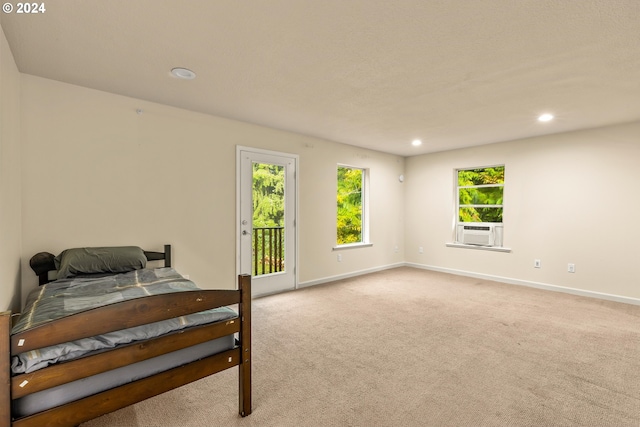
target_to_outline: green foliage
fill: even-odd
[[[253,166],[253,227],[257,228],[262,227],[284,226],[284,167],[270,164],[254,163]]]
[[[491,184],[504,184],[504,175],[505,169],[503,165],[499,167],[465,170],[458,171],[458,186],[469,186]]]
[[[362,195],[363,173],[363,169],[352,168],[339,166],[337,170],[337,244],[344,244],[362,242]]]
[[[459,221],[464,222],[502,222],[503,204],[504,177],[505,169],[503,165],[499,167],[458,171],[459,201]]]
[[[284,227],[284,210],[285,200],[284,196],[285,186],[285,173],[284,166],[269,164],[253,163],[253,187],[252,191],[253,207],[253,222],[254,234],[252,235],[253,257],[252,263],[254,276],[281,271],[284,269],[284,229],[278,230],[273,227]]]

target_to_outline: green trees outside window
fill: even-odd
[[[342,166],[338,166],[337,171],[337,244],[340,245],[363,242],[363,232],[362,228],[363,214],[363,193],[364,171],[363,169]]]
[[[284,242],[285,235],[284,224],[285,202],[285,170],[284,166],[265,163],[253,163],[253,183],[252,196],[253,206],[252,255],[252,272],[254,276],[284,271],[285,267],[285,249]]]
[[[458,170],[458,222],[476,222],[501,223],[503,215],[503,198],[505,166],[492,167],[464,170]]]
[[[253,227],[280,227],[284,225],[284,194],[285,184],[284,167],[279,165],[260,163],[253,163]]]

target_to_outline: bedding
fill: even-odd
[[[151,295],[199,289],[194,283],[184,278],[172,268],[136,270],[122,274],[91,278],[77,277],[59,280],[46,284],[35,290],[28,297],[24,312],[12,330],[12,334],[23,331],[31,327],[69,315],[120,301]],[[163,321],[148,324],[21,353],[13,357],[11,363],[12,374],[29,373],[57,362],[71,360],[94,351],[98,351],[139,340],[147,339],[190,327],[232,318],[237,316],[236,312],[227,307],[218,308]]]
[[[57,278],[61,279],[85,274],[106,273],[114,274],[127,272],[139,269],[145,268],[147,259],[142,249],[135,246],[124,246],[122,247],[91,247],[67,249],[54,258],[54,264],[57,271]]]

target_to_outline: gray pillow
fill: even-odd
[[[147,260],[143,250],[141,248],[133,246],[128,246],[124,247],[91,247],[67,249],[57,256],[54,260],[57,272],[57,278],[60,279],[80,275],[102,273],[122,273],[145,268]]]

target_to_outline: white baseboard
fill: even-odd
[[[640,299],[611,294],[597,292],[542,283],[485,274],[466,271],[413,263],[404,263],[404,266],[441,272],[458,275],[471,277],[495,281],[503,283],[518,285],[547,290],[577,295],[594,298],[636,305],[640,305]]]
[[[434,271],[463,276],[471,277],[504,283],[546,290],[571,294],[593,298],[635,305],[640,305],[640,299],[605,293],[590,291],[543,283],[473,272],[414,263],[399,262],[399,263],[357,271],[339,275],[298,283],[297,288],[303,288],[367,274],[375,272],[404,266]]]
[[[339,280],[358,276],[384,270],[406,266],[406,263],[400,262],[401,263],[392,264],[384,266],[352,272],[340,275],[332,276],[327,277],[315,280],[303,282],[298,283],[297,288],[302,288],[321,284],[333,282]]]

